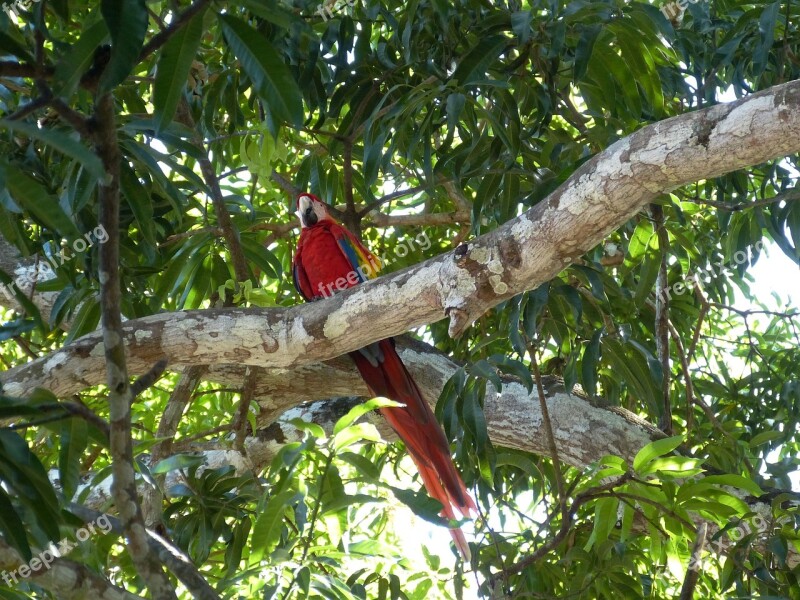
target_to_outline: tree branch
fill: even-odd
[[[384,204],[398,198],[416,194],[424,190],[429,189],[433,186],[423,184],[409,188],[394,191],[381,197],[374,202],[367,204],[356,212],[362,218]]]
[[[450,316],[450,335],[458,335],[488,309],[513,296],[551,279],[664,191],[697,179],[711,178],[749,164],[757,164],[800,150],[800,82],[792,82],[726,105],[718,105],[642,128],[582,165],[567,182],[531,210],[467,244],[464,253],[446,253],[421,264],[362,284],[322,301],[290,308],[221,309],[160,314],[126,322],[122,333],[132,359],[144,371],[160,358],[169,357],[174,367],[225,362],[271,368],[289,368],[332,358],[379,340]],[[22,396],[44,379],[56,389],[68,382],[82,381],[98,338],[95,332],[58,351],[1,375],[9,391]],[[43,369],[49,360],[60,369]]]
[[[138,498],[133,461],[130,406],[133,398],[133,389],[129,386],[120,310],[121,290],[119,271],[119,232],[120,168],[121,156],[117,138],[113,95],[106,93],[97,102],[94,117],[96,150],[103,163],[107,180],[99,184],[100,223],[108,233],[108,241],[100,246],[99,278],[101,285],[102,336],[109,397],[111,430],[110,439],[113,479],[112,492],[127,538],[127,548],[133,563],[156,600],[177,600],[175,593],[155,554],[150,552]]]
[[[192,594],[193,598],[200,600],[219,600],[219,596],[193,564],[189,558],[178,548],[154,532],[147,531],[149,547],[169,569],[186,587]],[[119,535],[124,535],[124,530],[120,521],[116,518],[72,502],[69,506],[70,511],[87,523],[92,522],[103,516],[109,523],[113,532]]]
[[[694,597],[694,591],[698,580],[701,561],[701,555],[705,547],[707,531],[708,528],[706,523],[702,523],[698,527],[695,541],[689,561],[689,563],[680,594],[679,600],[692,600]]]
[[[173,441],[183,414],[187,406],[204,370],[202,367],[189,367],[181,375],[172,392],[163,415],[159,422],[155,437],[161,440],[151,448],[151,465],[155,465],[163,459],[171,455],[173,445]],[[162,506],[163,498],[160,487],[164,482],[165,478],[164,474],[158,474],[154,476],[159,487],[148,485],[144,490],[142,503],[145,525],[149,528],[160,528],[162,521]]]
[[[665,225],[663,208],[657,204],[652,204],[650,210],[657,237],[659,249],[659,268],[656,283],[655,320],[654,326],[658,358],[662,372],[662,413],[660,418],[659,427],[668,436],[672,435],[672,410],[670,394],[670,374],[669,329],[669,295],[665,293],[668,285],[668,266],[667,261],[669,245],[669,238]]]
[[[61,600],[83,600],[87,598],[100,598],[104,600],[145,600],[140,596],[134,595],[112,584],[105,578],[100,576],[83,564],[55,556],[47,568],[41,561],[36,571],[29,566],[31,581],[51,592]],[[21,555],[0,536],[0,571],[11,579],[10,572],[16,573],[19,568],[26,565]],[[51,558],[53,553],[48,553]]]
[[[166,43],[177,31],[187,24],[189,20],[201,11],[204,7],[210,3],[210,0],[196,0],[193,4],[177,17],[171,23],[168,27],[152,37],[148,43],[144,45],[140,52],[137,63],[140,63]]]

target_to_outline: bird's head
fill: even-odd
[[[326,206],[318,197],[310,193],[303,192],[297,197],[297,209],[296,214],[300,220],[302,228],[310,227],[325,219],[331,219]]]

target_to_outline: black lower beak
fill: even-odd
[[[308,207],[303,215],[303,222],[307,227],[312,226],[316,224],[318,220],[318,218],[312,207]]]

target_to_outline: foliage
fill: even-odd
[[[51,315],[43,315],[19,292],[25,311],[9,315],[0,331],[3,362],[8,369],[71,342],[99,325],[98,245],[74,252],[80,237],[98,227],[98,189],[105,175],[100,158],[53,102],[36,104],[44,86],[70,110],[91,115],[97,92],[113,92],[120,148],[122,313],[127,318],[223,304],[290,306],[300,301],[291,284],[293,189],[309,190],[339,208],[392,271],[416,263],[500,225],[541,201],[590,157],[641,126],[718,102],[723,92],[739,97],[800,77],[800,7],[797,3],[716,1],[690,4],[682,22],[670,23],[655,5],[643,2],[425,0],[330,2],[330,18],[311,0],[207,2],[184,23],[188,2],[43,0],[0,16],[0,236],[27,257],[54,264],[55,277],[36,281],[36,291],[57,294]],[[458,340],[448,338],[445,322],[430,324],[423,336],[464,365],[443,391],[437,409],[484,514],[476,520],[472,564],[396,549],[405,505],[435,523],[437,507],[413,489],[396,447],[379,444],[370,425],[342,421],[334,434],[302,422],[303,441],[284,444],[266,472],[246,475],[224,468],[207,468],[180,453],[151,466],[147,457],[176,377],[169,376],[132,406],[137,467],[146,480],[180,472],[164,503],[164,527],[223,597],[334,598],[511,597],[676,597],[695,535],[691,515],[700,515],[723,528],[728,552],[709,555],[700,573],[696,597],[800,597],[797,574],[786,557],[798,550],[796,498],[787,493],[800,449],[800,349],[796,313],[744,312],[732,308],[737,294],[756,300],[746,269],[761,257],[759,242],[769,239],[800,265],[800,204],[793,189],[799,160],[793,156],[678,189],[661,197],[668,246],[652,213],[638,215],[549,283],[496,306]],[[600,404],[627,409],[656,424],[663,417],[662,370],[656,344],[654,287],[663,256],[670,287],[696,274],[702,293],[674,293],[668,315],[682,345],[673,344],[669,393],[675,438],[653,443],[630,463],[604,456],[584,471],[490,443],[482,401],[512,378],[536,393],[530,358]],[[67,504],[102,486],[109,475],[109,452],[98,428],[64,412],[57,399],[44,393],[0,402],[0,533],[24,558],[79,527]],[[207,438],[234,416],[242,394],[205,383],[196,391],[176,438]],[[111,537],[81,544],[71,557],[132,590],[143,589],[132,565]],[[237,281],[202,163],[210,160],[250,272],[249,282]],[[80,401],[98,416],[109,417],[103,388],[84,391]],[[773,512],[754,516],[742,498],[766,493]],[[32,580],[18,587],[34,598],[49,595]],[[5,70],[9,62],[29,66],[28,75]],[[392,218],[419,216],[411,228]],[[60,476],[56,489],[46,479],[48,469]],[[421,234],[431,245],[406,243]],[[163,45],[152,42],[175,26]]]

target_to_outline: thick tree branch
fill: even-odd
[[[468,244],[464,253],[448,253],[405,270],[368,282],[322,301],[287,309],[227,309],[160,314],[127,322],[122,333],[133,365],[144,371],[160,358],[169,357],[172,365],[234,363],[271,368],[291,368],[336,357],[388,336],[395,335],[449,316],[451,335],[462,333],[473,320],[498,303],[550,279],[663,192],[694,180],[712,177],[800,150],[800,82],[792,82],[726,105],[720,105],[647,126],[585,163],[566,183],[531,210]],[[1,376],[10,393],[25,395],[36,385],[46,385],[54,390],[82,381],[97,359],[99,336],[95,332],[58,351]],[[370,327],[356,326],[369,321]]]

